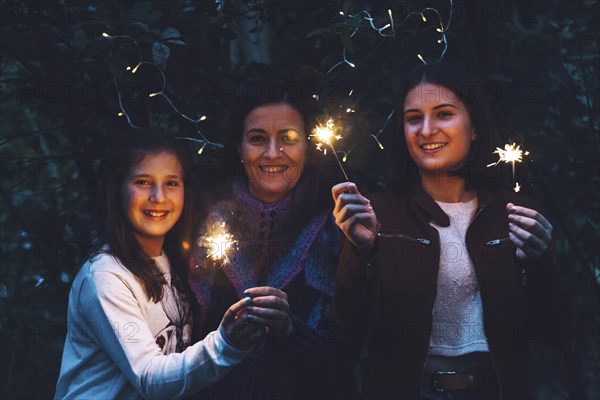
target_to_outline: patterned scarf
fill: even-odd
[[[233,195],[231,199],[220,201],[210,208],[208,215],[200,230],[198,237],[204,235],[210,226],[225,222],[238,244],[223,264],[211,262],[206,257],[206,249],[196,246],[192,254],[189,280],[199,302],[203,317],[210,306],[211,290],[217,270],[221,267],[241,299],[244,289],[256,286],[270,286],[284,290],[303,270],[306,284],[329,297],[333,295],[335,272],[335,263],[323,262],[337,256],[339,248],[339,235],[331,223],[326,223],[332,218],[329,210],[322,212],[306,223],[297,219],[298,211],[305,201],[306,183],[300,182],[294,190],[277,203],[264,203],[249,195],[246,182],[238,181],[233,184]],[[307,324],[314,329],[327,309],[320,300],[314,307]]]

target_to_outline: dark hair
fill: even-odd
[[[135,238],[131,227],[124,211],[122,187],[132,168],[136,166],[146,157],[164,152],[175,155],[182,166],[185,190],[184,205],[182,215],[174,226],[165,236],[163,251],[168,255],[171,266],[172,283],[183,293],[189,294],[187,283],[187,268],[185,242],[189,244],[191,216],[189,211],[188,178],[186,173],[189,169],[189,159],[184,151],[177,145],[176,141],[165,133],[153,128],[143,128],[142,130],[128,131],[123,133],[110,148],[103,162],[102,169],[102,181],[104,200],[105,228],[103,238],[108,247],[107,252],[115,256],[140,282],[149,298],[155,302],[159,302],[163,294],[163,286],[166,282],[161,271],[152,258],[145,254]]]
[[[498,159],[493,154],[494,149],[501,145],[491,111],[483,93],[484,86],[465,66],[443,62],[426,65],[422,64],[413,69],[402,82],[399,91],[395,109],[394,130],[391,141],[390,173],[389,180],[390,188],[396,190],[420,179],[418,168],[410,156],[404,134],[403,118],[404,108],[404,103],[408,94],[422,82],[439,85],[448,89],[465,104],[478,137],[471,145],[465,164],[455,174],[465,178],[466,189],[477,188],[484,186],[491,190],[502,183],[497,171],[490,171],[486,166]]]
[[[223,164],[224,170],[235,173],[227,175],[228,178],[248,180],[238,152],[243,136],[243,128],[246,117],[254,110],[262,106],[280,104],[287,104],[300,113],[304,123],[304,133],[308,139],[311,129],[316,124],[320,109],[316,101],[304,85],[298,82],[266,81],[264,82],[250,82],[240,89],[237,102],[230,115],[224,141],[225,146]],[[328,169],[326,164],[330,159],[317,150],[315,145],[309,141],[307,147],[304,171],[298,183],[305,183],[306,193],[306,200],[299,209],[305,217],[310,217],[331,205],[329,194],[331,184],[336,177],[329,176],[328,171],[335,171],[337,175],[337,169]]]

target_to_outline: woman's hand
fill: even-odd
[[[253,304],[247,307],[248,317],[252,323],[266,326],[267,333],[282,337],[289,336],[292,332],[293,327],[289,313],[289,307],[287,295],[284,291],[271,287],[265,286],[250,288],[244,291],[245,295],[251,297]]]
[[[517,259],[524,261],[533,261],[539,258],[548,248],[551,238],[553,227],[545,217],[533,209],[517,206],[511,203],[507,203],[507,208],[509,224],[509,239],[517,246],[516,255]]]
[[[247,310],[252,301],[251,297],[246,297],[231,306],[225,313],[221,323],[227,341],[235,347],[246,350],[248,349],[256,342],[265,335],[265,330],[263,326],[254,324]]]
[[[350,182],[346,182],[335,185],[332,189],[332,195],[335,203],[335,207],[333,213],[337,225],[343,232],[348,239],[358,248],[368,250],[373,244],[375,239],[377,223],[377,218],[370,204],[370,200],[361,195],[354,183]]]

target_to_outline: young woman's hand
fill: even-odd
[[[284,337],[291,334],[293,327],[289,313],[289,307],[287,295],[284,291],[271,287],[263,286],[261,287],[256,287],[245,290],[244,294],[252,299],[252,304],[247,307],[248,318],[252,323],[266,326],[267,334]]]
[[[348,239],[357,247],[361,249],[368,249],[373,245],[376,233],[377,219],[369,200],[360,194],[355,184],[351,182],[346,182],[335,185],[332,189],[332,195],[335,203],[335,207],[333,213],[337,225],[343,232]]]
[[[517,246],[516,257],[522,261],[533,261],[539,258],[548,248],[551,238],[553,228],[549,221],[542,215],[533,209],[517,206],[509,202],[506,208],[508,213],[509,227],[509,239]]]
[[[221,323],[226,340],[235,347],[244,350],[248,349],[262,337],[266,334],[264,327],[253,323],[247,310],[252,301],[251,297],[245,297],[231,306],[225,313]]]

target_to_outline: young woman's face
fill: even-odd
[[[420,170],[422,174],[453,171],[461,167],[467,159],[471,144],[476,139],[476,133],[466,106],[449,88],[435,84],[422,82],[406,95],[404,106],[403,124],[405,137],[410,155]]]
[[[242,141],[239,149],[249,182],[249,191],[257,199],[270,203],[278,201],[296,186],[303,172],[306,157],[307,143],[302,116],[297,110],[285,103],[260,106],[252,111],[245,117]]]
[[[182,213],[184,202],[184,193],[183,172],[181,164],[176,156],[167,152],[162,152],[155,154],[150,154],[144,157],[141,162],[131,169],[122,186],[123,206],[126,217],[134,232],[134,236],[148,256],[158,256],[166,233],[175,225]],[[158,254],[148,254],[155,253],[158,248]]]

